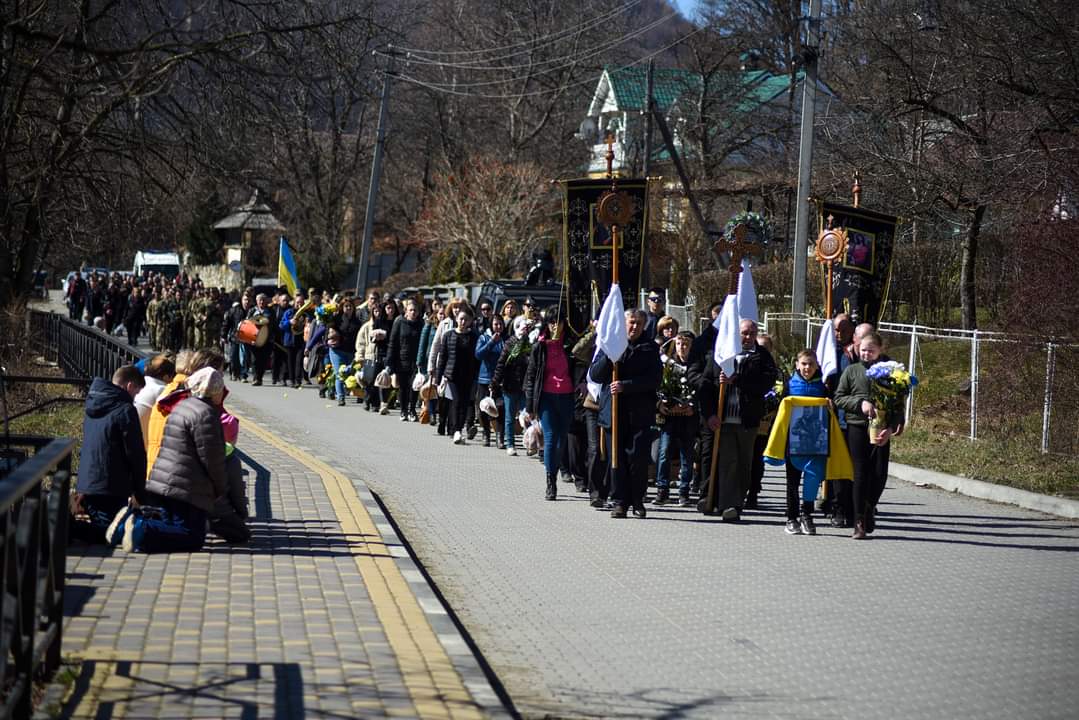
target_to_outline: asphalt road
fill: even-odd
[[[426,428],[320,400],[314,391],[241,385],[231,388],[234,405],[363,482],[376,492],[523,715],[528,717],[1073,718],[1079,705],[1079,523],[893,481],[884,495],[877,533],[862,543],[821,524],[817,537],[784,535],[780,475],[767,476],[763,510],[732,527],[679,508],[654,509],[646,520],[613,520],[574,494],[543,502],[543,471],[537,462],[473,444],[460,448]]]

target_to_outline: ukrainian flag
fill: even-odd
[[[290,295],[294,297],[296,294],[299,286],[297,273],[295,263],[286,239],[283,235],[280,239],[279,252],[278,277],[278,285],[286,287]]]

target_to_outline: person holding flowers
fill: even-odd
[[[674,336],[670,356],[663,356],[663,372],[661,384],[658,392],[660,429],[656,478],[656,494],[653,505],[665,505],[669,500],[671,457],[677,452],[679,459],[679,506],[691,507],[690,490],[693,467],[694,445],[699,428],[699,415],[695,403],[696,387],[687,379],[687,368],[694,336],[692,332],[683,331]],[[664,329],[663,318],[658,325],[659,333],[663,338]]]
[[[854,528],[852,539],[863,539],[875,529],[876,508],[885,487],[888,471],[890,439],[901,434],[904,428],[904,406],[906,395],[917,380],[898,363],[882,359],[883,341],[877,332],[866,332],[861,339],[858,348],[860,362],[852,364],[843,371],[834,398],[835,404],[846,413],[847,439],[854,470],[853,494]]]
[[[529,335],[533,323],[524,315],[519,315],[513,319],[513,334],[505,341],[502,352],[496,364],[491,383],[491,391],[494,396],[501,394],[503,401],[503,434],[504,448],[509,456],[516,456],[515,439],[515,426],[518,414],[525,409],[524,383],[531,350]]]

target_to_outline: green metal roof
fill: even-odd
[[[646,110],[647,78],[647,68],[632,66],[618,69],[608,69],[608,73],[617,104],[621,111],[642,111]],[[701,78],[699,74],[678,69],[655,68],[654,73],[653,93],[658,108],[664,112],[680,96],[686,92],[699,92],[701,87]]]
[[[741,93],[741,100],[735,108],[738,112],[751,112],[789,89],[791,78],[787,75],[776,75],[764,70],[740,71],[737,81],[744,89]],[[623,111],[644,111],[647,86],[647,69],[635,66],[615,69],[606,68],[618,108]],[[703,78],[698,74],[687,70],[664,68],[656,68],[654,72],[654,96],[660,111],[666,111],[684,93],[700,93]],[[805,74],[798,72],[796,82],[800,82]],[[722,87],[727,88],[726,83],[719,83]]]

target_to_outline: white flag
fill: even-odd
[[[713,324],[717,330],[717,335],[714,350],[714,359],[726,375],[730,376],[734,374],[735,357],[742,352],[742,345],[740,331],[740,322],[737,295],[728,295],[725,300],[721,311]]]
[[[739,315],[741,319],[749,319],[759,323],[757,298],[748,260],[742,259],[742,271],[739,275],[738,292],[737,291]]]
[[[613,283],[608,296],[603,303],[597,323],[597,347],[613,362],[619,361],[627,348],[628,342],[623,302],[618,284]]]
[[[816,348],[817,357],[821,367],[822,376],[822,380],[826,379],[832,374],[838,372],[837,356],[834,329],[831,321],[826,320],[822,325],[820,334]]]
[[[596,328],[597,333],[596,346],[593,363],[601,350],[614,362],[621,358],[628,345],[628,338],[626,330],[623,305],[620,290],[618,284],[612,284],[610,292],[601,309]],[[586,383],[590,394],[598,400],[602,385],[593,381],[590,370],[586,374]]]

